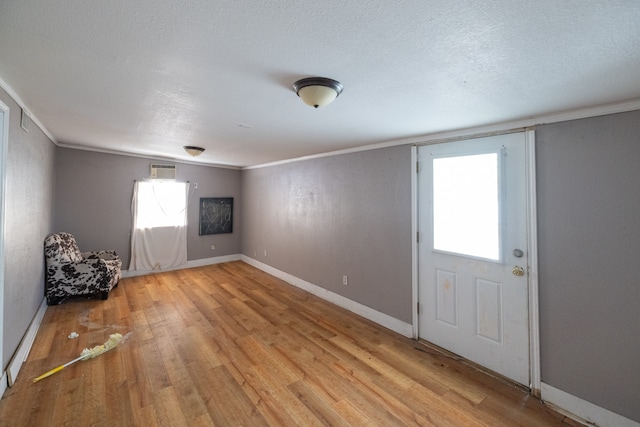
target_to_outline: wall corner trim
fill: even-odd
[[[10,388],[13,385],[24,362],[27,358],[47,309],[46,299],[43,298],[41,304],[23,338],[17,350],[9,363],[6,374],[7,374],[7,384]]]
[[[258,261],[245,255],[241,255],[240,260],[297,287],[336,305],[352,312],[406,337],[413,338],[413,326],[390,316],[330,291],[319,286],[311,283]]]
[[[541,400],[559,412],[581,423],[591,425],[596,425],[600,427],[640,427],[640,423],[632,420],[603,408],[542,382],[541,387]]]

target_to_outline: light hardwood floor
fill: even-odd
[[[388,426],[411,425],[490,426],[543,426],[576,425],[523,391],[289,285],[242,262],[230,263],[123,279],[107,300],[74,300],[48,308],[30,354],[14,385],[0,401],[0,426],[252,426]],[[31,380],[45,371],[76,358],[84,348],[102,344],[116,331],[126,337],[116,348],[94,359],[78,362],[35,384]],[[74,330],[80,335],[75,341],[66,338]]]

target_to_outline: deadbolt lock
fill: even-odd
[[[512,274],[516,276],[524,276],[525,272],[523,268],[519,266],[515,266],[512,270]]]

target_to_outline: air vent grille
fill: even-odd
[[[176,179],[176,165],[160,164],[151,164],[150,173],[150,179],[174,180]]]

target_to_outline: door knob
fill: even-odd
[[[526,273],[525,272],[523,268],[519,266],[515,266],[512,270],[512,274],[516,276],[522,276]]]

